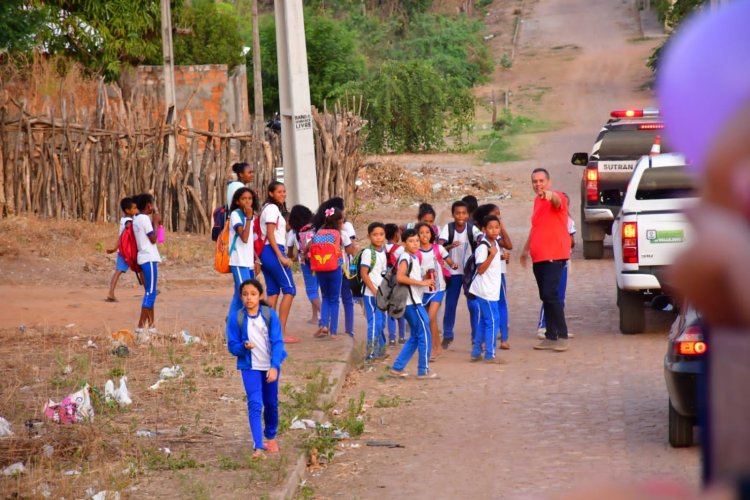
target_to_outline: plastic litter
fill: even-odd
[[[94,416],[94,410],[91,404],[90,393],[90,387],[87,383],[81,390],[69,395],[59,403],[49,400],[45,406],[43,412],[47,418],[57,423],[68,424],[82,422],[86,420],[93,420]]]
[[[129,348],[125,345],[118,345],[112,350],[112,354],[118,357],[124,358],[129,356]]]
[[[76,324],[74,323],[70,323],[64,326],[66,327],[64,328],[69,329],[75,327]]]
[[[3,437],[12,436],[13,434],[10,423],[4,418],[0,416],[0,437]]]
[[[103,490],[91,496],[91,500],[120,500],[120,494],[119,492]]]
[[[156,383],[149,387],[150,390],[158,390],[162,383],[172,379],[178,378],[182,378],[184,374],[181,367],[179,365],[175,365],[171,367],[164,367],[160,372],[159,380]]]
[[[135,338],[132,332],[126,329],[122,329],[112,333],[111,336],[113,341],[122,343],[123,344],[131,344],[135,343]]]
[[[161,451],[167,455],[167,456],[171,455],[171,451],[170,448],[166,447],[162,448],[159,448],[159,451]]]
[[[20,324],[22,325],[19,325],[18,329],[21,334],[23,334],[25,333],[27,328],[25,324]]]
[[[93,349],[97,348],[97,344],[92,340],[90,338],[87,342],[86,347],[89,348],[93,348]]]
[[[145,429],[147,430],[139,430],[135,432],[136,437],[145,438],[152,438],[157,437],[158,433],[153,431]]]
[[[68,476],[73,476],[82,474],[80,469],[70,469],[72,470],[67,470],[63,472],[63,475]]]
[[[26,468],[22,462],[17,462],[5,467],[2,471],[3,476],[11,476],[18,475],[22,474],[26,472]]]
[[[230,396],[224,395],[223,395],[219,397],[220,402],[221,401],[226,401],[224,402],[234,403],[239,402],[239,400]]]
[[[63,374],[67,375],[72,373],[73,371],[73,370],[72,366],[68,364],[63,369]]]
[[[33,435],[38,434],[44,424],[43,420],[35,419],[30,419],[25,421],[25,426],[28,430],[30,436]]]
[[[333,439],[346,439],[350,438],[350,434],[349,433],[345,431],[341,431],[340,429],[335,429],[332,434]]]
[[[182,335],[183,340],[186,345],[190,345],[200,343],[200,337],[191,335],[188,330],[182,330],[180,333],[181,337]]]
[[[50,458],[53,456],[54,452],[54,448],[51,444],[46,444],[42,446],[42,451],[45,457]]]
[[[126,383],[128,378],[125,376],[121,377],[119,387],[115,389],[113,380],[108,380],[105,384],[105,401],[109,402],[113,400],[117,402],[121,407],[128,406],[132,403]]]
[[[295,416],[292,420],[289,428],[295,430],[316,429],[316,421],[309,419],[299,419]]]

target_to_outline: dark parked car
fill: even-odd
[[[705,353],[708,347],[705,332],[705,325],[699,313],[690,304],[683,304],[679,315],[672,325],[669,336],[667,352],[664,359],[665,378],[669,396],[669,442],[672,447],[687,447],[693,445],[693,427],[697,424],[698,393],[699,380],[703,377]]]

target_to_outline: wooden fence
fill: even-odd
[[[230,131],[225,124],[209,122],[207,131],[193,128],[188,114],[185,126],[167,126],[163,117],[143,97],[139,102],[124,104],[121,98],[112,106],[105,96],[101,98],[94,118],[67,111],[73,103],[63,100],[61,110],[48,109],[45,115],[31,115],[23,101],[8,96],[0,105],[0,214],[4,216],[29,212],[48,218],[73,218],[91,221],[114,221],[120,217],[119,199],[146,191],[153,194],[167,230],[205,233],[210,230],[212,209],[224,202],[224,192],[232,164],[238,160],[255,164],[256,186],[259,196],[264,197],[266,184],[275,178],[275,172],[281,161],[280,137],[269,129],[261,145],[254,141],[251,132]],[[361,161],[359,150],[363,139],[362,128],[365,122],[345,106],[336,105],[333,112],[313,110],[319,192],[321,200],[337,195],[353,201],[356,177]],[[168,162],[166,142],[171,134],[178,143],[174,162]]]

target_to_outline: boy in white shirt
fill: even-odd
[[[137,206],[133,198],[126,197],[121,200],[120,205],[125,216],[120,219],[118,238],[118,243],[112,248],[107,250],[108,254],[117,252],[116,269],[114,274],[111,280],[109,292],[105,300],[107,302],[117,302],[115,295],[115,289],[120,275],[128,271],[129,267],[118,251],[119,238],[127,227],[127,225],[132,223],[134,216],[138,214]]]
[[[447,285],[445,296],[445,311],[443,319],[443,335],[442,348],[446,349],[453,341],[457,306],[462,287],[464,265],[476,246],[481,231],[470,222],[468,206],[464,201],[455,201],[451,208],[454,221],[444,226],[438,237],[438,244],[443,245],[449,252],[451,260],[457,264],[457,268],[451,270],[451,279]]]
[[[473,340],[473,346],[471,354],[471,361],[477,361],[481,359],[482,344],[484,344],[485,356],[485,361],[490,363],[505,364],[506,360],[497,358],[495,348],[496,336],[499,326],[498,298],[502,281],[502,255],[500,247],[497,241],[501,228],[498,216],[488,215],[483,220],[483,228],[485,236],[475,250],[476,274],[469,289],[470,293],[474,296],[480,310],[480,316],[479,329]]]
[[[422,294],[426,288],[435,284],[434,279],[427,279],[423,280],[419,260],[416,255],[419,250],[419,238],[415,229],[406,229],[402,234],[402,239],[404,251],[398,259],[397,268],[397,280],[400,285],[408,286],[409,290],[404,314],[410,327],[410,337],[403,346],[401,351],[392,368],[389,372],[389,376],[397,378],[404,378],[409,376],[403,371],[415,352],[418,351],[418,379],[435,379],[438,375],[429,371],[429,360],[431,352],[431,337],[428,314],[422,304]]]
[[[145,291],[136,335],[140,338],[144,336],[144,326],[149,325],[148,334],[156,334],[154,308],[157,292],[158,270],[158,263],[162,261],[156,245],[157,235],[154,229],[154,225],[158,227],[161,222],[161,217],[154,209],[154,198],[151,194],[145,193],[135,197],[136,204],[139,212],[133,219],[133,228],[138,249],[137,261],[142,270]],[[151,218],[148,216],[153,216],[153,225]],[[146,336],[143,340],[148,340]]]
[[[383,223],[375,222],[368,225],[368,236],[370,240],[370,245],[362,251],[359,263],[359,271],[365,286],[363,300],[367,321],[367,349],[365,361],[386,358],[385,347],[386,343],[385,334],[385,312],[376,307],[375,300],[377,292],[387,268],[387,259],[385,249],[385,228]]]

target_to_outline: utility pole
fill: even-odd
[[[177,124],[176,95],[175,89],[174,64],[171,11],[169,0],[161,0],[161,14],[162,36],[163,60],[163,72],[165,91],[166,122],[167,126]],[[171,172],[174,162],[176,146],[175,143],[176,129],[167,136],[168,166]]]
[[[302,204],[314,211],[318,206],[317,176],[313,136],[307,58],[305,39],[303,9],[301,0],[275,0],[275,10],[279,88],[282,149],[284,168],[284,178],[286,185],[289,205]]]
[[[256,154],[254,159],[255,163],[254,168],[259,169],[263,159],[263,152],[261,146],[264,136],[265,125],[263,103],[263,96],[261,66],[260,41],[259,36],[259,21],[257,0],[252,0],[252,42],[254,105],[255,114],[253,135],[255,140],[255,148]],[[267,186],[261,186],[265,190]]]

